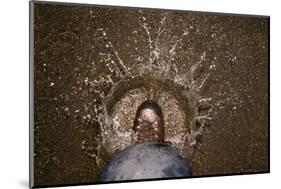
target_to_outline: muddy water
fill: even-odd
[[[195,176],[204,175],[255,172],[268,172],[268,54],[268,18],[230,16],[149,10],[108,9],[82,6],[64,6],[35,3],[35,70],[34,74],[35,112],[34,138],[35,177],[37,185],[52,184],[66,184],[95,182],[97,176],[108,161],[118,152],[133,142],[132,124],[138,105],[146,99],[152,99],[158,102],[164,111],[166,140],[176,147],[183,158],[190,162]]]

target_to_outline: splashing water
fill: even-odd
[[[85,77],[84,84],[97,94],[94,100],[94,110],[95,116],[90,118],[98,122],[100,126],[101,131],[98,139],[99,143],[98,150],[90,156],[95,157],[98,164],[101,160],[100,150],[103,146],[111,156],[116,152],[123,149],[132,143],[133,139],[133,133],[132,129],[134,116],[138,107],[144,100],[151,99],[157,101],[163,110],[165,122],[165,139],[177,148],[182,157],[191,161],[194,152],[195,146],[200,139],[205,128],[210,125],[212,118],[211,98],[203,97],[200,93],[207,81],[210,74],[203,73],[195,80],[195,74],[197,70],[206,60],[206,51],[202,52],[197,62],[192,62],[188,69],[182,69],[180,64],[175,61],[177,54],[177,48],[183,45],[183,39],[188,37],[189,30],[184,31],[178,39],[174,40],[174,38],[169,41],[171,44],[168,49],[166,43],[160,40],[166,33],[165,23],[169,15],[165,13],[160,20],[159,29],[152,35],[146,16],[140,16],[139,21],[139,26],[146,36],[146,40],[149,51],[149,57],[147,62],[143,57],[137,57],[136,61],[139,64],[130,64],[123,61],[104,28],[98,28],[95,33],[96,38],[107,52],[99,52],[100,61],[105,64],[108,74],[101,74],[98,79],[92,81]],[[86,148],[85,145],[86,141],[82,141],[82,148]],[[107,93],[104,92],[104,88],[108,89]]]

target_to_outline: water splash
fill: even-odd
[[[188,160],[192,159],[194,152],[195,146],[200,139],[205,128],[210,126],[212,118],[212,98],[202,96],[201,92],[209,78],[210,73],[203,73],[199,77],[195,77],[197,70],[204,64],[206,64],[206,51],[203,51],[197,62],[187,63],[191,66],[187,69],[182,69],[179,63],[175,62],[175,58],[177,55],[177,50],[183,43],[183,39],[188,37],[189,32],[188,29],[184,30],[181,36],[175,40],[171,39],[171,48],[165,51],[166,45],[160,42],[161,37],[167,38],[165,24],[169,16],[166,12],[159,21],[159,27],[155,34],[152,32],[146,17],[141,15],[139,21],[140,31],[144,32],[146,36],[146,40],[149,51],[149,58],[147,62],[141,57],[138,58],[140,64],[137,65],[124,62],[107,34],[106,29],[102,28],[97,29],[95,35],[97,39],[107,53],[101,51],[99,54],[100,62],[104,64],[109,74],[100,74],[98,79],[92,81],[88,78],[85,78],[84,84],[97,95],[94,101],[93,109],[95,116],[90,118],[99,123],[101,131],[98,139],[99,143],[99,149],[92,152],[88,155],[95,157],[98,164],[101,160],[99,152],[102,145],[111,156],[117,151],[121,150],[132,143],[134,136],[131,128],[136,110],[139,104],[146,99],[152,99],[158,102],[163,110],[165,118],[166,140],[176,147],[182,156]],[[87,141],[82,141],[82,148],[85,149],[85,145]],[[210,69],[215,67],[215,63],[211,63]]]

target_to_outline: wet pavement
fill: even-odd
[[[269,127],[268,90],[268,52],[269,18],[263,17],[213,14],[178,11],[165,11],[145,9],[103,8],[84,6],[58,5],[43,3],[35,3],[34,35],[34,137],[35,185],[42,185],[86,183],[94,183],[104,166],[116,153],[132,143],[133,134],[131,129],[137,107],[146,99],[156,100],[163,109],[166,132],[166,140],[176,147],[183,158],[191,164],[194,176],[241,173],[268,172],[268,131]]]

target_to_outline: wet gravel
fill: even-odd
[[[144,9],[140,13],[139,9],[110,8],[101,8],[86,6],[56,5],[36,2],[35,6],[34,29],[34,143],[35,186],[83,183],[94,183],[98,175],[114,153],[102,145],[101,126],[96,117],[100,112],[97,105],[102,104],[103,96],[108,94],[112,86],[106,82],[99,82],[99,89],[92,85],[96,81],[100,81],[110,75],[112,83],[118,82],[124,75],[124,68],[131,68],[131,73],[137,72],[144,63],[149,62],[152,55],[149,49],[148,38],[144,27],[140,26],[140,18],[145,17],[147,26],[153,39],[157,38],[157,33],[160,27],[162,18],[166,18],[163,33],[159,40],[160,59],[169,60],[174,42],[180,39],[173,61],[177,68],[179,74],[186,75],[192,66],[203,58],[194,75],[194,81],[202,82],[208,76],[203,87],[197,92],[200,98],[210,98],[212,119],[211,124],[202,131],[196,141],[195,149],[190,161],[194,176],[222,174],[269,172],[268,157],[269,112],[268,105],[268,73],[269,61],[268,52],[269,18],[262,17],[214,14],[174,11],[165,13],[165,11]],[[185,111],[191,111],[180,108],[181,104],[174,96],[178,95],[164,92],[158,97],[164,108],[168,125],[175,125],[175,131],[170,126],[167,131],[169,136],[174,136],[183,132],[189,132],[190,128],[183,130]],[[119,123],[127,124],[124,129],[128,129],[138,103],[146,98],[142,89],[137,89],[128,93],[128,97],[124,97],[120,94],[111,113],[119,118]],[[112,72],[107,65],[107,59],[120,63],[112,65]],[[105,38],[99,37],[106,35],[114,48],[108,48]],[[202,105],[200,112],[208,111]],[[174,121],[168,117],[177,117]],[[123,107],[131,105],[127,110]]]

